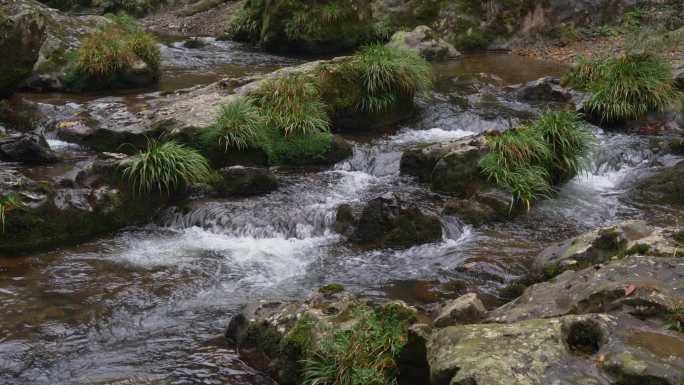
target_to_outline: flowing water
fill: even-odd
[[[520,219],[475,229],[465,225],[456,217],[442,216],[443,241],[402,250],[361,251],[350,247],[333,231],[336,206],[344,202],[359,205],[378,195],[394,192],[418,203],[425,212],[438,213],[446,198],[398,174],[401,151],[414,145],[459,138],[491,128],[507,128],[546,106],[520,104],[497,91],[480,92],[493,82],[500,86],[560,73],[562,68],[513,56],[492,54],[468,57],[452,63],[436,65],[437,91],[420,101],[423,112],[419,118],[388,134],[348,138],[356,142],[352,157],[328,169],[303,172],[278,170],[283,185],[276,191],[263,197],[225,200],[194,200],[185,207],[168,209],[147,226],[130,228],[84,244],[17,259],[0,259],[0,384],[271,384],[270,380],[242,363],[232,349],[224,344],[221,335],[230,316],[243,304],[257,300],[297,298],[326,283],[339,282],[354,292],[373,297],[402,299],[419,307],[472,289],[491,296],[495,290],[524,272],[530,258],[546,245],[598,226],[647,215],[667,221],[667,210],[647,214],[624,193],[631,182],[670,160],[649,149],[649,138],[596,131],[600,143],[590,171],[563,186],[557,199],[544,202]],[[208,40],[209,47],[191,51],[174,42],[164,48],[165,70],[161,88],[171,89],[214,80],[223,75],[246,74],[298,63],[299,59],[280,58],[249,51],[234,44]],[[57,151],[81,151],[68,143],[50,140]],[[74,100],[60,94],[39,101],[61,103]]]

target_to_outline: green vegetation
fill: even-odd
[[[85,39],[75,56],[65,82],[72,89],[76,90],[90,88],[112,88],[129,85],[137,82],[130,79],[128,72],[140,61],[144,62],[153,78],[158,78],[160,59],[160,53],[156,42],[153,37],[140,28],[133,19],[124,15],[112,16],[113,22]]]
[[[430,65],[421,57],[413,52],[392,48],[379,44],[374,44],[364,48],[352,61],[343,66],[342,71],[354,79],[356,84],[360,84],[360,96],[358,102],[353,106],[357,111],[370,112],[378,112],[387,110],[401,99],[412,99],[415,95],[429,90],[432,84]]]
[[[425,60],[414,52],[374,44],[364,48],[350,60],[340,65],[324,66],[321,70],[323,97],[330,106],[334,117],[354,115],[359,113],[374,114],[389,112],[398,107],[406,106],[407,101],[412,102],[414,96],[428,91],[432,85],[431,78],[431,68]]]
[[[663,33],[645,29],[640,29],[631,33],[625,40],[625,53],[616,57],[601,53],[590,59],[579,57],[575,67],[564,76],[563,83],[574,88],[590,91],[591,95],[584,105],[585,111],[606,123],[617,123],[639,118],[650,112],[658,112],[670,107],[679,96],[673,84],[671,65],[660,55],[671,47],[681,43],[682,33],[672,32]]]
[[[322,100],[317,84],[304,75],[293,75],[266,82],[253,96],[269,118],[272,127],[280,129],[284,135],[312,135],[317,133],[329,131],[330,124],[325,105]]]
[[[245,7],[235,14],[228,29],[230,35],[233,39],[258,43],[270,50],[281,51],[324,52],[337,52],[352,49],[360,45],[385,38],[389,35],[385,24],[381,25],[369,22],[371,9],[367,3],[351,0],[333,0],[312,2],[301,0],[277,0],[271,1],[251,0],[246,2]]]
[[[344,291],[345,290],[343,285],[335,283],[330,283],[319,288],[319,292],[326,295],[330,295],[339,293]]]
[[[604,72],[599,80],[588,85],[593,95],[584,104],[587,111],[599,117],[603,122],[618,122],[638,118],[652,111],[661,111],[670,105],[676,99],[677,94],[672,83],[672,75],[670,66],[662,59],[652,55],[646,54],[642,55],[626,55],[610,61],[605,67]]]
[[[565,180],[584,170],[586,165],[584,161],[591,148],[593,138],[577,114],[565,111],[545,113],[532,124],[487,137],[490,153],[480,160],[480,168],[487,179],[496,185],[510,189],[514,198],[514,203],[521,203],[529,209],[533,201],[550,197],[554,190],[552,186]]]
[[[230,101],[221,107],[221,112],[215,124],[203,130],[200,134],[200,139],[204,146],[209,147],[213,145],[220,145],[226,152],[231,149],[242,150],[252,146],[256,143],[263,131],[266,120],[262,115],[260,109],[248,98],[239,97]]]
[[[665,316],[665,327],[669,330],[684,333],[684,306],[679,306],[667,312]]]
[[[304,360],[304,385],[387,385],[396,383],[397,369],[397,359],[406,342],[406,332],[408,325],[406,318],[399,312],[392,311],[378,312],[364,307],[360,307],[355,310],[354,318],[359,320],[349,329],[332,329],[327,331],[307,359]]]
[[[6,216],[8,212],[14,209],[22,208],[24,205],[20,198],[15,194],[10,193],[2,196],[0,196],[0,232],[3,233],[5,232],[5,222]]]
[[[619,35],[619,33],[614,29],[609,26],[604,24],[598,27],[597,32],[598,35],[604,37],[614,37]]]
[[[208,162],[204,157],[194,150],[172,141],[165,142],[149,139],[147,148],[134,156],[123,170],[122,175],[127,180],[133,191],[140,194],[163,193],[170,194],[185,186],[206,181],[211,177],[211,173]]]

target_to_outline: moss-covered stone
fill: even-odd
[[[0,50],[3,54],[0,58],[0,96],[7,96],[23,81],[32,73],[33,67],[39,56],[40,49],[43,43],[46,24],[44,16],[35,9],[28,12],[20,12],[14,8],[18,14],[13,15],[8,12],[9,8],[4,5],[0,17]]]
[[[371,10],[367,1],[353,0],[332,0],[314,3],[297,0],[251,0],[245,3],[245,7],[233,20],[231,27],[233,38],[259,43],[268,50],[282,52],[290,52],[295,51],[312,53],[339,52],[357,47],[362,43],[373,39],[374,31],[372,27]]]

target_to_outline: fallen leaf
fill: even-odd
[[[625,297],[626,296],[630,296],[636,290],[636,286],[633,284],[631,284],[624,288]]]

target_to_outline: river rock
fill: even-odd
[[[406,202],[394,194],[390,193],[373,199],[366,204],[355,226],[355,230],[349,239],[354,243],[365,246],[383,248],[405,248],[425,243],[436,242],[442,239],[442,229],[440,220],[437,216],[425,214],[416,206]]]
[[[278,178],[267,169],[263,168],[237,166],[232,166],[221,169],[222,180],[217,186],[218,193],[222,196],[249,196],[266,194],[278,188]]]
[[[39,15],[34,17],[40,28],[32,28],[32,35],[20,41],[15,42],[11,49],[3,49],[2,52],[15,52],[28,55],[21,57],[28,63],[32,58],[30,76],[22,82],[21,86],[41,91],[62,90],[64,78],[68,64],[67,53],[80,47],[80,42],[82,38],[91,34],[100,26],[112,23],[107,18],[100,16],[87,15],[81,16],[69,15],[33,0],[12,0],[4,7],[10,15],[10,19],[20,17],[24,18],[28,15]],[[35,51],[37,45],[37,58],[28,53]],[[31,24],[27,18],[27,29]],[[2,68],[12,68],[3,66]]]
[[[0,138],[0,160],[30,164],[46,164],[58,162],[59,158],[49,146],[43,135],[33,134],[22,134],[20,135]]]
[[[520,213],[521,211],[520,207],[512,205],[513,197],[511,193],[500,189],[493,188],[485,191],[477,192],[474,196],[465,199],[461,198],[449,198],[446,203],[443,210],[443,214],[457,216],[464,222],[474,226],[478,226],[497,221],[502,221]]]
[[[468,324],[477,323],[486,317],[487,312],[482,302],[476,293],[469,293],[444,304],[439,313],[433,322],[433,327],[440,328],[461,324]]]
[[[473,195],[487,185],[486,181],[481,173],[479,166],[479,160],[489,151],[483,134],[443,143],[423,146],[403,152],[400,164],[401,174],[417,177],[419,181],[430,184],[434,191],[453,194],[457,196],[466,198]]]
[[[13,194],[23,202],[24,207],[12,210],[5,218],[5,231],[0,233],[0,255],[15,255],[82,241],[101,234],[116,230],[124,226],[147,222],[156,209],[165,203],[166,198],[144,199],[133,195],[114,182],[118,180],[116,172],[127,160],[104,153],[97,158],[90,158],[78,162],[72,167],[65,167],[65,173],[36,181],[25,176],[17,169],[4,168],[0,169],[0,195]]]
[[[684,375],[684,357],[680,353],[682,338],[674,333],[667,332],[632,317],[620,317],[604,314],[588,314],[529,320],[506,324],[482,324],[453,326],[438,330],[432,334],[427,346],[428,359],[431,371],[431,385],[465,384],[509,385],[583,384],[606,385],[619,383],[632,384],[680,384]]]
[[[550,246],[536,257],[532,269],[549,277],[570,269],[577,270],[593,265],[605,262],[631,254],[643,254],[659,256],[672,256],[677,254],[678,246],[672,237],[674,230],[656,228],[648,225],[642,221],[627,221],[617,225],[598,229]]]
[[[345,291],[321,293],[316,292],[303,301],[271,302],[266,301],[247,305],[240,314],[233,316],[226,332],[226,338],[237,345],[242,359],[254,366],[267,372],[277,379],[279,384],[298,385],[302,383],[302,360],[316,342],[320,340],[332,330],[350,330],[359,320],[359,312],[361,308],[369,309],[371,305],[366,299],[356,297]],[[422,351],[424,355],[424,342],[428,332],[420,328],[414,328],[413,337],[418,340],[406,345],[409,350],[401,352],[400,356],[414,358],[413,365],[425,364],[425,356],[420,357],[422,340]],[[372,305],[375,311],[387,311],[405,319],[410,324],[415,323],[416,310],[399,301],[389,303]],[[404,338],[409,338],[408,333]]]
[[[489,313],[488,321],[507,323],[538,318],[546,318],[572,314],[578,314],[620,311],[644,318],[648,317],[661,318],[676,310],[684,300],[684,260],[676,257],[662,257],[633,255],[601,265],[592,266],[578,271],[567,270],[548,282],[539,283],[527,288],[519,298]]]
[[[637,198],[648,203],[684,205],[684,183],[681,182],[684,180],[684,160],[673,166],[665,168],[653,175],[638,182],[633,191]]]
[[[4,53],[0,56],[0,96],[8,96],[16,86],[31,75],[34,65],[39,57],[39,52],[43,43],[46,26],[46,21],[43,15],[34,8],[25,8],[18,6],[14,1],[7,4],[3,3],[0,13],[0,52]]]
[[[571,90],[564,88],[560,85],[560,79],[552,77],[544,77],[521,85],[510,86],[509,90],[513,92],[518,98],[525,101],[540,102],[555,102],[566,103],[572,101],[577,94]]]
[[[429,60],[438,61],[442,61],[460,56],[460,53],[453,46],[436,35],[436,33],[429,27],[422,25],[409,32],[405,31],[400,31],[395,33],[387,45],[391,47],[414,51]]]

